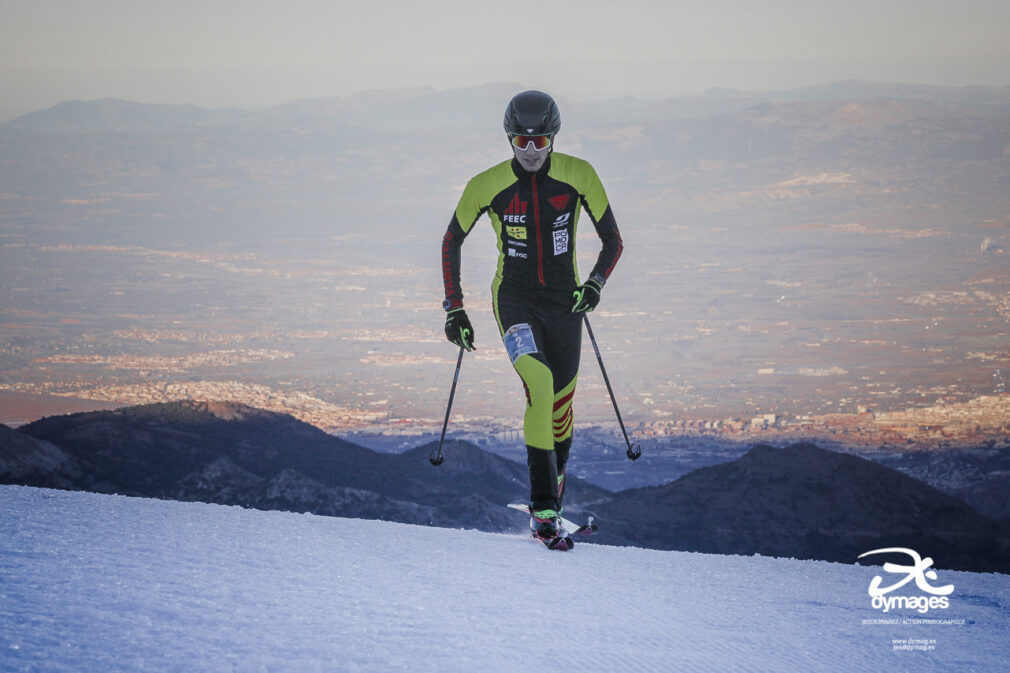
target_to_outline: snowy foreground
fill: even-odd
[[[522,537],[206,505],[0,486],[0,671],[530,671],[534,670],[607,671],[1010,671],[1010,577],[938,570],[936,584],[954,584],[949,608],[922,615],[911,609],[884,614],[871,607],[867,587],[882,568],[752,557],[732,557],[579,544],[572,553],[551,552]]]

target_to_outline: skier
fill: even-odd
[[[442,263],[446,313],[445,332],[449,341],[468,351],[475,350],[474,330],[464,308],[460,277],[460,247],[479,217],[486,211],[497,236],[498,262],[492,285],[492,307],[508,355],[523,384],[525,392],[524,434],[530,482],[530,524],[535,536],[552,548],[564,548],[565,531],[558,526],[565,490],[565,473],[573,437],[573,400],[580,358],[583,314],[596,308],[603,289],[622,252],[622,240],[606,194],[594,168],[584,160],[554,151],[554,141],[561,124],[557,103],[544,92],[526,91],[513,97],[505,111],[504,128],[515,156],[473,177],[465,187],[442,241]],[[575,251],[576,231],[581,207],[588,214],[603,244],[595,265],[585,281],[580,281]]]

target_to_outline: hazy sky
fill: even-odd
[[[255,108],[303,97],[342,95],[368,89],[423,85],[443,89],[493,82],[515,82],[586,101],[620,94],[651,98],[703,91],[709,88],[780,89],[847,79],[934,84],[1010,85],[1010,2],[1003,0],[573,0],[485,2],[474,0],[284,0],[0,0],[0,121],[68,99],[116,97],[142,101]]]

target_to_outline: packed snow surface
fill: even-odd
[[[528,671],[532,670],[753,672],[786,671],[1010,671],[1010,577],[945,571],[939,558],[936,584],[954,584],[949,608],[921,614],[912,609],[884,613],[871,607],[868,586],[882,568],[756,557],[734,557],[579,544],[573,552],[553,552],[524,537],[206,505],[0,486],[0,671],[60,671]]]

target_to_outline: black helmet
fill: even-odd
[[[561,128],[560,116],[556,103],[548,94],[538,91],[531,90],[520,93],[512,98],[506,109],[504,119],[504,130],[509,134],[542,135],[553,135]]]

